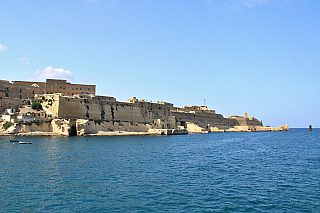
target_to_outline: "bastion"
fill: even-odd
[[[35,134],[72,136],[73,135],[89,136],[94,135],[118,135],[157,134],[161,135],[176,134],[242,131],[248,132],[253,131],[288,131],[290,126],[286,125],[275,128],[263,126],[262,122],[247,113],[242,116],[233,115],[226,118],[222,115],[215,112],[215,110],[210,110],[205,106],[192,106],[176,107],[171,103],[160,101],[154,102],[150,102],[133,97],[124,102],[115,100],[116,98],[108,96],[98,96],[94,94],[95,90],[95,85],[88,85],[72,84],[68,83],[64,80],[53,80],[47,79],[47,83],[33,82],[21,82],[11,83],[4,81],[0,85],[0,109],[2,113],[2,121],[0,124],[0,134],[4,135],[8,134],[27,135],[31,133]],[[41,103],[42,109],[38,112],[27,110],[33,102]],[[78,90],[85,91],[92,89],[91,93],[82,92],[77,94],[73,94],[67,93],[68,87],[73,88]],[[19,91],[33,91],[25,94],[19,95]],[[28,117],[28,126],[25,122]],[[59,87],[62,92],[58,93]],[[27,98],[21,98],[22,95]]]

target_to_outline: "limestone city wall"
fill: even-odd
[[[222,128],[227,128],[235,126],[240,124],[234,119],[224,118],[221,114],[217,114],[209,112],[202,111],[188,112],[179,112],[171,111],[172,116],[175,116],[178,122],[189,122],[194,123],[198,125],[203,128],[208,128],[208,124],[211,126]]]
[[[52,95],[53,102],[48,108],[51,112],[59,118],[71,118],[84,119],[95,120],[118,121],[130,122],[145,123],[153,123],[159,118],[163,123],[163,128],[167,128],[168,124],[172,125],[173,123],[172,119],[170,116],[170,107],[162,104],[146,102],[137,102],[133,103],[93,99],[87,98],[73,98],[64,96],[56,95]],[[48,95],[46,99],[49,99]],[[44,103],[45,106],[48,103]]]

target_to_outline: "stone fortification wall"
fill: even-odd
[[[237,121],[239,124],[239,126],[263,126],[262,121],[257,120],[257,119],[252,116],[248,117],[248,112],[247,114],[246,112],[244,117],[235,115],[228,117],[229,119],[233,119],[237,120]]]
[[[167,128],[166,124],[171,124],[172,120],[170,117],[170,107],[166,105],[154,103],[146,102],[133,102],[135,103],[111,101],[102,99],[78,98],[74,98],[63,96],[56,95],[52,95],[52,98],[47,97],[46,100],[53,99],[52,104],[48,108],[53,114],[59,118],[72,118],[94,120],[119,121],[127,122],[148,123],[153,123],[155,119],[159,119],[164,122],[164,128]],[[48,103],[43,103],[44,106]]]
[[[250,118],[239,117],[237,118],[235,118],[238,122],[240,126],[262,126],[262,121],[258,121],[258,120],[254,118],[248,119]]]
[[[221,114],[217,114],[210,112],[203,111],[185,112],[179,112],[171,111],[171,115],[176,117],[177,121],[180,122],[187,122],[194,123],[200,126],[200,127],[208,129],[208,125],[210,128],[210,126],[222,128],[228,128],[239,125],[239,124],[236,119],[234,119],[224,118]]]
[[[38,97],[43,100],[42,104],[43,108],[47,111],[49,111],[55,116],[53,117],[58,117],[59,101],[59,96],[61,95],[56,94],[52,95],[46,94],[48,95],[43,95]]]

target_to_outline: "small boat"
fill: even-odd
[[[19,144],[32,144],[32,142],[27,142],[19,141]]]
[[[19,140],[10,140],[10,142],[19,142]]]

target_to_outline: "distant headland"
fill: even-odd
[[[118,101],[113,97],[96,95],[96,85],[73,84],[69,83],[65,80],[47,79],[46,82],[12,81],[0,80],[0,113],[1,118],[0,127],[0,135],[15,135],[24,136],[28,135],[59,136],[100,136],[123,135],[172,135],[194,133],[227,132],[281,131],[288,131],[290,127],[286,124],[279,127],[263,126],[262,122],[251,116],[246,113],[242,116],[235,115],[225,118],[220,114],[216,114],[215,110],[210,110],[205,106],[192,106],[176,107],[170,103],[160,101],[154,102],[150,102],[133,97],[124,102]]]

